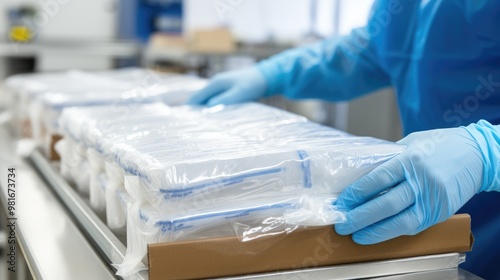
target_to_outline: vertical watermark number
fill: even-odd
[[[8,168],[7,173],[7,225],[8,241],[7,250],[7,259],[8,269],[11,273],[16,271],[16,219],[17,221],[16,212],[16,172],[15,168]]]

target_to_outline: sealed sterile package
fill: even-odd
[[[108,184],[106,175],[105,170],[105,161],[104,157],[100,154],[93,148],[88,148],[87,153],[87,157],[89,165],[90,170],[89,179],[89,195],[90,205],[95,212],[101,217],[105,217],[105,208],[106,204],[105,197],[105,190]]]
[[[287,193],[312,195],[337,194],[347,185],[368,172],[375,166],[400,152],[401,146],[375,139],[350,136],[344,133],[305,121],[295,116],[290,117],[278,110],[254,104],[242,106],[234,106],[227,109],[191,110],[169,108],[164,109],[170,113],[154,118],[144,118],[133,114],[110,126],[100,127],[94,122],[83,135],[91,139],[85,140],[108,157],[112,158],[125,173],[139,176],[140,197],[134,197],[167,211],[174,212],[193,205],[207,207],[237,200],[246,200],[249,196],[279,196]],[[239,111],[246,118],[235,119],[234,115]],[[214,141],[224,140],[224,146],[214,145]],[[189,120],[200,118],[194,125]],[[173,118],[180,115],[183,119]]]
[[[128,169],[129,173],[139,176],[142,199],[167,211],[174,211],[194,205],[198,207],[216,205],[237,200],[245,200],[250,197],[269,196],[278,196],[288,193],[294,194],[303,193],[319,195],[324,194],[339,194],[343,188],[373,168],[373,163],[382,162],[395,155],[398,151],[390,147],[379,147],[378,151],[386,153],[375,159],[370,155],[357,154],[353,151],[331,152],[314,148],[306,150],[290,151],[284,151],[280,153],[247,155],[237,158],[219,159],[200,161],[177,162],[163,166],[162,168],[154,167],[147,171],[141,169],[149,167],[143,164],[138,165],[139,171]]]
[[[105,201],[102,190],[103,190],[101,182],[107,180],[106,175],[103,173],[105,156],[97,150],[93,149],[93,143],[100,139],[105,138],[102,133],[92,134],[92,132],[99,132],[120,123],[120,117],[127,119],[126,123],[130,123],[130,119],[137,118],[140,114],[149,118],[158,119],[159,113],[168,112],[169,108],[164,105],[156,104],[133,107],[124,107],[118,110],[110,110],[109,108],[100,106],[96,107],[80,108],[76,107],[65,110],[65,114],[60,120],[61,126],[64,127],[62,133],[66,137],[57,144],[59,154],[61,155],[61,171],[64,177],[73,182],[83,182],[82,178],[90,175],[90,196],[91,204],[97,211],[103,211],[105,206]],[[125,127],[124,134],[118,135],[110,133],[105,135],[111,137],[110,141],[122,141],[126,139],[124,135],[132,133],[133,129]],[[81,168],[87,161],[90,166],[90,174],[87,174],[86,169]],[[86,123],[85,115],[98,118],[90,122]],[[102,129],[100,130],[89,128],[93,125]],[[84,147],[90,147],[86,155]],[[77,184],[83,188],[86,184]],[[113,122],[110,118],[114,118]],[[116,138],[110,136],[117,136]]]
[[[199,212],[194,209],[189,212],[174,214],[165,214],[157,211],[154,207],[148,206],[141,206],[134,204],[129,207],[127,225],[127,252],[125,260],[122,264],[117,265],[118,269],[117,275],[128,276],[136,272],[141,269],[140,262],[148,262],[145,258],[147,248],[147,244],[156,243],[215,237],[233,236],[236,232],[233,228],[233,223],[254,224],[258,221],[272,217],[282,217],[287,210],[300,207],[300,201],[295,198],[282,198],[274,200],[263,200],[258,203],[240,203],[227,206],[214,208],[209,211]]]
[[[119,203],[118,203],[117,207],[112,209],[110,214],[114,217],[114,221],[110,228],[115,234],[119,239],[123,241],[126,246],[127,242],[127,221],[128,209],[133,206],[134,201],[127,192],[123,189],[119,189],[115,191],[116,198]]]
[[[203,121],[198,121],[190,123],[189,119],[200,119],[199,111],[185,108],[177,108],[171,112],[175,112],[174,116],[167,118],[160,118],[159,122],[154,119],[150,119],[151,124],[145,125],[146,131],[138,129],[136,124],[132,128],[122,127],[121,120],[116,120],[108,133],[94,135],[95,130],[86,130],[86,143],[92,143],[100,150],[104,152],[106,149],[102,146],[106,146],[106,142],[112,143],[115,147],[120,145],[126,137],[119,136],[118,130],[124,128],[123,135],[127,135],[126,139],[128,139],[127,143],[133,143],[135,138],[144,139],[151,139],[155,142],[166,143],[175,143],[172,138],[160,140],[155,137],[153,138],[144,136],[158,135],[162,135],[152,132],[156,129],[163,129],[169,134],[175,134],[176,131],[180,131],[183,137],[187,136],[186,132],[191,130],[185,129],[189,125],[193,125],[197,134],[201,133],[209,127],[203,127]],[[294,115],[283,113],[281,117],[274,116],[275,121],[281,121],[288,119],[287,123],[294,119],[303,121],[303,117],[298,117]],[[107,194],[106,199],[107,208],[111,205],[116,205],[116,197]],[[133,116],[135,123],[139,119],[145,121],[139,113]],[[178,147],[173,150],[177,153],[182,150],[176,145]],[[105,154],[113,154],[112,150],[108,150]],[[268,122],[273,120],[270,115]],[[208,118],[203,118],[204,121],[208,121]],[[234,120],[230,119],[232,123],[236,123]],[[99,144],[94,141],[99,139]],[[109,127],[103,127],[103,129],[109,129]],[[119,156],[114,154],[115,159]],[[175,141],[178,143],[180,138]],[[102,137],[104,135],[110,138]],[[114,191],[110,189],[111,194]],[[110,218],[108,214],[108,223]],[[91,198],[92,196],[92,188],[91,190]],[[190,116],[187,112],[191,113]],[[167,117],[165,115],[161,117]]]
[[[89,176],[88,192],[90,193],[90,203],[93,209],[99,214],[105,216],[106,204],[105,190],[110,183],[114,185],[117,180],[114,176],[110,182],[105,170],[105,162],[108,155],[104,155],[99,147],[93,144],[99,139],[110,137],[111,141],[124,141],[127,139],[126,134],[117,135],[110,132],[103,135],[95,126],[104,129],[110,127],[119,123],[121,118],[137,118],[140,114],[153,118],[157,118],[160,113],[169,111],[169,107],[162,104],[152,104],[150,105],[142,105],[135,107],[123,107],[122,110],[111,110],[107,107],[103,106],[91,107],[74,107],[65,109],[63,114],[59,121],[64,139],[58,142],[56,146],[61,157],[61,174],[69,181],[75,183],[74,171],[80,171],[79,178],[83,178],[84,174]],[[79,168],[85,159],[89,166],[88,170]],[[86,154],[82,154],[82,146],[87,147]],[[134,128],[127,128],[128,133],[132,133]],[[114,115],[114,121],[110,120]]]
[[[71,71],[44,74],[26,74],[13,76],[7,79],[6,85],[19,108],[15,109],[16,121],[25,125],[29,131],[28,135],[34,137],[48,152],[50,145],[50,139],[47,135],[58,134],[57,120],[63,108],[78,106],[108,105],[117,106],[124,104],[131,105],[141,103],[162,102],[172,105],[184,104],[193,93],[206,85],[206,81],[196,77],[183,75],[158,73],[149,70],[137,68],[123,69],[97,72]]]
[[[101,91],[124,91],[136,89],[138,95],[141,89],[152,89],[160,85],[164,81],[170,80],[173,81],[181,79],[187,80],[196,78],[182,75],[158,73],[147,69],[137,68],[125,68],[121,69],[88,72],[79,70],[72,70],[59,72],[20,74],[12,76],[6,79],[5,85],[12,93],[15,97],[28,101],[37,95],[49,92],[78,92]],[[14,102],[26,106],[24,102]]]
[[[77,179],[73,177],[77,171],[82,161],[86,156],[82,154],[85,152],[85,148],[80,144],[70,137],[66,137],[58,142],[55,147],[59,155],[61,155],[60,170],[61,175],[70,183],[75,184]]]
[[[74,141],[74,140],[68,137],[59,141],[56,145],[56,151],[61,155],[60,170],[61,174],[69,183],[73,184],[82,195],[88,196],[89,192],[90,168],[87,156],[87,148],[83,145]]]
[[[126,217],[122,217],[118,214],[121,208],[121,203],[119,199],[116,194],[117,192],[125,190],[124,182],[125,172],[115,163],[111,161],[105,161],[105,172],[108,179],[106,188],[105,188],[106,220],[108,227],[113,230],[122,228],[125,223],[124,218]]]
[[[99,206],[105,208],[108,226],[120,234],[127,228],[127,255],[123,264],[118,264],[120,276],[128,276],[141,269],[140,264],[146,253],[147,243],[168,242],[206,237],[237,235],[245,242],[271,232],[257,232],[258,225],[273,220],[273,230],[287,232],[298,227],[334,224],[344,221],[344,214],[332,205],[344,188],[379,165],[403,151],[404,146],[368,137],[358,137],[313,123],[302,117],[262,105],[251,103],[239,105],[208,108],[183,106],[171,107],[159,104],[138,105],[131,108],[123,106],[111,111],[103,107],[74,108],[64,109],[59,120],[60,130],[73,142],[70,146],[78,150],[79,144],[87,148],[87,161],[91,167],[91,179],[90,198]],[[106,186],[98,185],[101,177],[105,178]]]
[[[402,146],[371,138],[347,136],[343,133],[336,135],[332,133],[323,139],[315,138],[308,142],[294,129],[300,140],[285,135],[271,134],[270,138],[280,142],[274,145],[266,144],[257,145],[258,142],[241,141],[220,135],[215,139],[225,139],[226,143],[223,147],[199,143],[193,147],[185,144],[171,147],[167,144],[159,145],[154,141],[144,146],[137,145],[132,148],[123,142],[115,146],[116,161],[128,173],[139,177],[140,197],[134,197],[169,212],[174,212],[191,207],[209,207],[239,200],[244,201],[250,198],[266,196],[280,196],[286,194],[325,195],[337,195],[348,185],[377,166],[402,151]],[[171,138],[165,138],[159,143],[169,143]],[[307,127],[308,122],[300,125]],[[183,153],[176,154],[177,149]]]
[[[29,119],[30,108],[32,100],[41,94],[52,91],[60,91],[103,90],[119,89],[124,90],[133,86],[131,82],[115,81],[110,77],[116,76],[115,72],[126,73],[132,72],[138,69],[126,69],[124,70],[118,70],[98,72],[91,74],[82,71],[74,70],[61,72],[21,74],[12,76],[6,79],[5,84],[11,96],[13,106],[11,107],[15,122],[19,123],[23,126],[31,126]],[[28,135],[24,136],[31,136],[31,128],[29,128]]]
[[[82,195],[87,198],[89,194],[90,170],[89,163],[87,157],[87,148],[81,144],[77,144],[76,147],[75,161],[79,164],[74,164],[71,172],[71,176],[73,179],[77,188]]]
[[[138,93],[133,90],[125,91],[101,91],[79,92],[51,92],[40,95],[31,103],[31,120],[33,133],[33,137],[38,140],[43,144],[43,136],[47,134],[51,135],[59,132],[57,123],[62,109],[69,107],[80,107],[102,105],[110,105],[114,107],[119,107],[123,105],[131,107],[135,106],[140,103],[146,103],[163,102],[172,105],[180,104],[179,100],[187,99],[194,92],[206,85],[204,80],[189,77],[187,78],[170,78],[160,84],[152,89],[146,89]]]
[[[110,110],[106,107],[73,108],[65,109],[59,121],[62,132],[77,141],[83,141],[88,147],[92,147],[101,153],[111,154],[109,150],[123,141],[131,143],[143,139],[147,139],[165,147],[166,142],[152,136],[166,136],[185,137],[189,133],[201,135],[203,132],[218,126],[222,122],[216,119],[211,120],[210,126],[206,125],[209,121],[204,110],[197,110],[187,107],[178,107],[174,110],[161,104],[140,105],[130,108],[125,106],[114,108],[117,110]],[[284,113],[274,117],[275,122],[298,120],[303,121],[302,117]],[[226,126],[235,123],[230,117]],[[266,123],[272,123],[274,119],[270,116]],[[177,146],[179,138],[176,143],[170,143]],[[241,132],[234,130],[233,134]],[[105,146],[111,147],[106,150]],[[113,118],[112,123],[109,118]]]

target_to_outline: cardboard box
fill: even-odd
[[[189,46],[190,51],[201,53],[209,53],[218,54],[233,53],[236,49],[236,45],[235,40],[231,33],[228,29],[218,28],[220,29],[202,30],[196,30],[190,35]]]
[[[190,53],[207,54],[227,54],[234,53],[237,48],[237,44],[230,30],[223,28],[216,28],[214,29],[199,29],[191,31],[188,36],[184,37],[158,33],[152,35],[149,40],[148,45],[148,51],[153,53],[158,52],[167,52],[171,55],[176,53],[180,56],[186,55]]]
[[[167,49],[171,50],[173,49],[186,50],[188,47],[188,43],[184,37],[176,35],[172,35],[163,33],[155,33],[150,36],[148,43],[148,46],[154,49]]]
[[[149,271],[149,280],[170,279],[191,279],[208,278],[280,271],[301,268],[305,268],[390,259],[456,252],[466,252],[471,250],[473,242],[470,226],[470,215],[457,215],[444,222],[434,226],[415,236],[404,236],[378,244],[366,246],[355,244],[349,236],[340,236],[336,234],[332,226],[309,228],[295,231],[285,236],[277,236],[263,237],[247,242],[240,242],[237,237],[230,237],[148,245]]]

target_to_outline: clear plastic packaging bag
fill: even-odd
[[[99,154],[96,150],[92,148],[88,148],[87,152],[87,156],[89,164],[90,169],[89,180],[89,196],[90,204],[93,210],[101,217],[105,217],[105,207],[106,203],[105,196],[105,190],[108,184],[106,175],[105,170],[105,161],[101,154]]]
[[[117,196],[117,192],[125,190],[124,183],[125,172],[115,163],[110,161],[106,161],[105,166],[105,171],[108,179],[106,188],[105,189],[106,216],[106,221],[109,228],[117,231],[123,227],[125,223],[125,217],[119,215],[121,207],[121,203],[119,197]]]
[[[194,210],[183,213],[171,214],[165,214],[148,205],[144,206],[135,203],[129,204],[127,224],[127,251],[124,263],[116,265],[118,269],[117,275],[128,276],[142,269],[140,262],[147,263],[146,254],[148,244],[155,243],[168,242],[215,237],[234,236],[233,223],[237,222],[241,225],[254,225],[265,219],[273,217],[277,219],[282,217],[287,210],[300,208],[300,201],[296,197],[290,198],[279,198],[275,200],[261,201],[257,203],[241,203],[217,207],[208,211],[200,212]]]
[[[344,214],[333,207],[333,202],[344,188],[377,166],[403,151],[404,146],[373,138],[353,136],[340,131],[309,122],[305,118],[262,105],[252,103],[232,106],[217,106],[212,108],[176,107],[154,104],[136,106],[117,113],[98,107],[64,109],[59,124],[64,134],[87,148],[91,170],[102,168],[103,161],[107,181],[105,196],[107,222],[111,229],[122,232],[125,224],[127,229],[127,255],[123,264],[117,264],[119,276],[129,276],[138,271],[146,253],[147,243],[167,242],[206,237],[237,235],[244,241],[255,239],[262,235],[289,232],[297,227],[325,225],[343,222]],[[91,193],[101,188],[92,187],[90,197],[102,197],[102,192]],[[126,204],[127,218],[125,222],[123,211]],[[93,181],[103,173],[96,172]],[[126,200],[121,194],[127,193]],[[78,144],[70,146],[78,149]]]
[[[115,106],[126,105],[131,106],[141,103],[163,102],[172,105],[179,105],[185,103],[193,93],[206,85],[206,81],[196,77],[182,75],[157,73],[149,70],[137,68],[128,68],[124,69],[96,72],[70,71],[45,74],[26,74],[13,76],[7,79],[6,84],[17,107],[13,110],[16,114],[16,122],[29,125],[29,133],[48,153],[50,142],[46,136],[59,133],[57,125],[57,120],[62,109],[67,107],[80,106],[110,105]]]
[[[133,205],[134,201],[131,197],[126,191],[125,189],[119,189],[115,191],[115,195],[118,202],[118,207],[111,209],[116,212],[110,214],[114,217],[113,227],[109,227],[115,234],[119,239],[123,241],[126,246],[127,242],[127,220],[128,212],[129,208]]]
[[[31,136],[30,109],[32,101],[38,96],[45,93],[53,91],[66,92],[76,92],[98,90],[126,90],[134,85],[128,81],[114,79],[124,75],[129,76],[141,70],[137,68],[128,69],[94,72],[92,74],[77,70],[73,70],[62,72],[22,74],[11,76],[5,80],[5,86],[10,96],[12,106],[8,107],[12,110],[15,124],[23,128],[23,136]],[[35,125],[39,123],[38,119]]]
[[[156,206],[166,212],[176,212],[185,208],[195,207],[201,209],[236,201],[244,201],[250,198],[268,196],[279,196],[287,194],[322,195],[337,195],[348,185],[374,168],[375,164],[385,161],[399,152],[401,148],[388,144],[374,143],[369,139],[361,139],[357,141],[353,139],[351,144],[339,144],[335,146],[333,142],[328,148],[322,147],[313,147],[295,151],[253,151],[247,155],[241,151],[237,153],[232,153],[230,157],[218,154],[218,158],[193,159],[188,157],[174,161],[166,162],[162,165],[147,164],[148,160],[154,158],[148,154],[143,160],[137,152],[128,154],[137,165],[119,163],[128,174],[137,175],[140,179],[137,188],[141,190],[139,199],[145,202]],[[368,145],[372,143],[371,147],[351,149],[348,145]],[[373,157],[374,151],[379,156]]]

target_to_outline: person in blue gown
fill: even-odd
[[[380,166],[345,189],[334,204],[347,212],[347,222],[334,226],[339,234],[351,234],[354,241],[361,244],[372,244],[403,235],[414,235],[458,212],[471,213],[475,242],[474,247],[462,267],[487,279],[500,279],[500,244],[497,240],[500,235],[500,24],[500,0],[380,0],[375,2],[367,26],[352,31],[348,36],[328,39],[309,46],[289,50],[261,62],[252,68],[219,74],[214,77],[206,88],[194,95],[189,104],[204,105],[233,104],[278,94],[294,99],[315,98],[331,101],[351,100],[386,87],[394,87],[405,137],[398,142],[408,146],[404,152]]]

